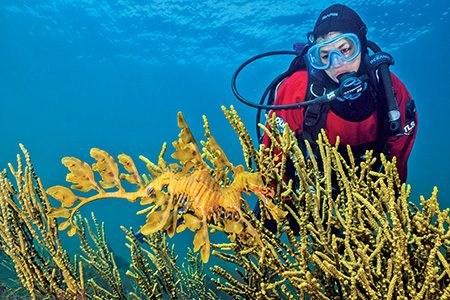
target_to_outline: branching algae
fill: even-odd
[[[52,210],[51,215],[69,219],[58,226],[61,231],[68,228],[68,235],[73,235],[77,230],[72,220],[79,208],[93,201],[106,198],[124,198],[133,202],[140,198],[140,204],[148,207],[138,212],[138,214],[147,213],[147,222],[139,231],[146,236],[164,229],[171,238],[176,231],[180,232],[187,228],[195,232],[194,243],[194,252],[200,249],[203,262],[207,262],[210,255],[210,245],[208,226],[213,224],[216,229],[238,235],[243,242],[248,243],[249,247],[264,247],[255,228],[243,216],[241,207],[247,203],[242,198],[242,193],[250,191],[258,195],[272,212],[275,218],[283,214],[266,196],[268,190],[264,185],[261,173],[245,171],[242,165],[236,167],[232,165],[209,132],[208,124],[205,117],[205,128],[207,139],[203,144],[205,148],[202,154],[181,113],[178,113],[178,125],[181,130],[178,141],[172,143],[176,150],[171,156],[181,164],[168,164],[163,158],[166,148],[164,144],[157,166],[142,156],[152,177],[151,179],[141,178],[132,159],[124,154],[119,155],[118,161],[128,173],[120,173],[118,165],[112,156],[100,149],[92,148],[90,154],[97,161],[92,166],[73,157],[63,157],[62,162],[70,171],[65,180],[74,184],[70,188],[84,192],[95,190],[98,194],[85,198],[74,194],[71,189],[61,186],[50,187],[46,192],[62,203],[62,207]],[[137,186],[139,190],[128,192],[122,187],[121,180]],[[100,174],[101,180],[97,184],[93,170]],[[104,190],[112,188],[117,190],[110,192]],[[204,161],[208,159],[212,166]],[[228,177],[232,172],[232,179]]]
[[[197,143],[182,115],[178,114],[179,139],[173,143],[175,150],[171,157],[179,162],[170,164],[164,160],[165,144],[156,164],[141,156],[141,160],[146,164],[149,175],[141,175],[132,158],[124,154],[119,155],[117,161],[105,151],[93,148],[90,153],[96,162],[91,165],[72,157],[66,157],[61,161],[69,170],[66,180],[72,183],[71,189],[61,186],[51,187],[45,191],[61,203],[61,207],[51,207],[43,187],[35,173],[26,150],[27,164],[24,169],[19,158],[18,170],[9,167],[16,180],[16,187],[8,180],[5,170],[0,178],[0,198],[1,202],[0,233],[2,249],[13,259],[18,276],[33,298],[39,298],[42,294],[59,299],[144,297],[159,298],[165,295],[173,299],[204,298],[208,299],[216,297],[210,290],[199,290],[189,293],[193,287],[206,284],[201,265],[194,262],[196,276],[179,270],[169,248],[155,245],[166,245],[165,235],[171,236],[186,229],[194,232],[194,251],[200,251],[202,262],[208,262],[211,252],[226,263],[210,268],[218,277],[213,280],[217,287],[236,299],[450,299],[450,254],[449,209],[441,210],[438,205],[436,188],[428,201],[421,197],[420,208],[408,201],[411,187],[400,182],[394,161],[389,161],[383,156],[374,158],[369,150],[363,163],[356,164],[349,147],[347,161],[338,151],[338,145],[330,145],[323,133],[318,140],[320,159],[306,158],[298,146],[294,134],[287,128],[281,132],[272,117],[268,119],[268,127],[261,126],[272,142],[270,147],[261,146],[256,150],[245,127],[234,109],[222,109],[240,140],[246,164],[234,166],[212,136],[206,117],[204,123],[206,141]],[[121,198],[140,203],[144,208],[137,213],[146,214],[146,222],[140,229],[152,251],[144,250],[136,240],[132,230],[126,230],[132,259],[128,275],[136,284],[136,291],[125,294],[121,288],[120,274],[115,271],[114,257],[107,250],[103,232],[96,224],[97,235],[77,215],[78,209],[90,202],[107,198]],[[78,235],[85,255],[82,261],[71,262],[59,241],[58,230],[67,230],[68,235]],[[257,220],[243,196],[246,192],[257,196],[261,209],[261,217]],[[230,242],[222,244],[210,243],[210,232],[225,232]],[[92,267],[102,280],[85,279],[83,267]],[[268,220],[276,221],[277,232],[270,232],[263,224]],[[86,240],[87,232],[95,239],[97,248],[90,247]],[[287,167],[295,169],[295,178],[285,179]],[[373,171],[372,166],[381,159],[382,171]],[[298,236],[292,229],[293,222],[299,226]],[[97,282],[110,282],[108,289]],[[131,185],[137,187],[128,191],[123,187]],[[36,250],[37,243],[46,254]],[[65,219],[58,226],[56,218]],[[90,196],[82,197],[83,192],[90,192]]]

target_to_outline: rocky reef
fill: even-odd
[[[217,289],[236,299],[450,299],[450,253],[449,209],[440,210],[435,187],[429,199],[421,198],[418,206],[409,201],[411,187],[400,181],[394,161],[389,161],[383,156],[375,158],[369,150],[363,163],[356,164],[349,146],[344,156],[338,150],[338,145],[331,145],[323,133],[318,140],[320,158],[301,152],[294,135],[288,128],[278,129],[273,118],[268,118],[269,127],[261,126],[272,142],[270,147],[255,146],[236,111],[222,107],[241,144],[245,165],[233,165],[210,132],[208,120],[204,117],[205,140],[197,143],[182,114],[178,114],[179,139],[173,142],[172,161],[165,161],[165,143],[156,164],[141,155],[141,160],[146,167],[146,173],[141,173],[132,158],[122,153],[117,160],[104,150],[93,148],[90,153],[95,162],[90,164],[73,157],[63,157],[62,162],[69,170],[66,180],[73,185],[45,188],[36,173],[28,153],[23,146],[15,167],[11,165],[0,174],[0,241],[2,250],[8,257],[20,283],[33,299],[49,298],[60,299],[213,299],[218,297],[208,286],[204,268],[209,263],[211,253],[224,262],[210,267],[215,276],[211,280]],[[107,205],[109,198],[120,198],[141,204],[140,214],[146,214],[146,221],[139,230],[143,243],[139,242],[132,228],[128,228],[125,219],[123,229],[130,252],[129,267],[124,276],[117,266],[117,259],[108,245],[104,227],[92,215],[89,220],[78,213],[81,207],[97,200]],[[167,238],[186,230],[194,231],[193,248],[181,266],[173,249],[181,245],[170,246]],[[62,231],[79,239],[81,253],[73,258],[69,256],[59,238]],[[246,194],[254,195],[262,210],[257,219],[248,203]],[[214,243],[214,237],[220,231],[228,237],[228,243]],[[372,168],[380,160],[383,167],[379,172]],[[292,168],[294,176],[285,178],[287,168]],[[307,152],[313,152],[307,143]]]

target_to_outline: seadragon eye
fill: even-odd
[[[147,194],[150,195],[154,192],[154,187],[150,185],[146,190]]]

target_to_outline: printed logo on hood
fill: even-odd
[[[330,17],[336,17],[340,14],[333,12],[328,14],[323,16],[322,19],[323,20],[324,20]]]

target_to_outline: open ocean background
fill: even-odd
[[[172,150],[171,142],[178,138],[177,112],[182,111],[198,141],[203,138],[202,115],[207,115],[212,133],[235,165],[243,162],[242,151],[237,138],[219,107],[235,105],[250,132],[255,136],[255,110],[238,102],[231,92],[230,81],[235,69],[248,58],[263,52],[275,50],[291,50],[293,43],[305,40],[320,12],[336,1],[273,1],[267,0],[245,1],[208,0],[147,1],[63,0],[39,1],[0,0],[0,169],[7,168],[8,161],[15,164],[20,142],[29,150],[35,167],[46,188],[55,185],[65,185],[67,170],[60,161],[63,156],[73,156],[93,163],[88,151],[94,146],[103,149],[115,156],[123,152],[133,157],[144,172],[146,167],[137,159],[141,153],[155,163],[163,142],[168,142],[167,160]],[[396,64],[391,68],[405,84],[415,100],[419,115],[419,131],[409,162],[408,183],[412,185],[413,194],[410,200],[419,204],[419,195],[429,197],[434,186],[439,188],[438,198],[442,209],[450,206],[450,137],[448,132],[450,125],[450,61],[449,20],[450,4],[449,0],[424,1],[414,0],[406,1],[354,0],[339,2],[350,6],[359,13],[369,28],[368,37],[394,56]],[[99,220],[105,222],[109,242],[119,254],[128,257],[128,250],[119,225],[138,227],[145,219],[135,214],[142,206],[121,200],[104,200],[85,207],[82,212],[87,218],[92,210]],[[247,68],[239,78],[238,87],[243,95],[255,103],[270,80],[286,69],[292,56],[262,60]],[[173,239],[180,254],[192,245],[192,235],[185,231]],[[75,249],[79,246],[75,237],[65,241]]]

